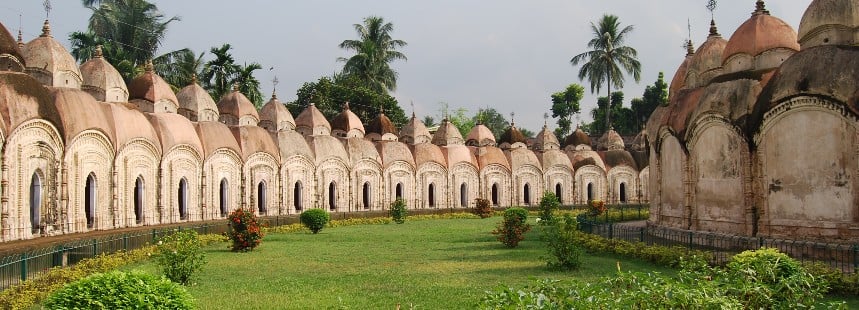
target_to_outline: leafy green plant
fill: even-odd
[[[406,204],[404,200],[398,197],[392,204],[390,211],[391,219],[398,224],[404,224],[407,214]]]
[[[517,247],[520,241],[524,240],[524,234],[529,231],[530,231],[531,227],[527,222],[528,211],[522,208],[510,208],[504,211],[504,219],[492,233],[498,237],[496,238],[508,247],[513,248]]]
[[[205,257],[200,240],[196,232],[192,230],[186,230],[173,233],[160,238],[156,247],[157,251],[156,260],[165,276],[172,281],[185,285],[190,284],[194,273],[198,272],[205,264]]]
[[[330,221],[330,217],[329,213],[324,210],[315,208],[304,211],[300,215],[300,222],[306,227],[314,234],[316,234],[324,228],[326,224]]]
[[[548,253],[547,262],[548,267],[556,269],[569,270],[578,269],[582,262],[583,250],[575,243],[575,235],[577,232],[577,224],[575,219],[569,215],[565,215],[563,222],[559,222],[553,226],[546,228],[544,238],[547,244]]]
[[[550,192],[545,192],[541,200],[539,207],[539,222],[541,225],[550,226],[555,225],[556,220],[554,213],[559,209],[560,203],[559,199],[554,193]]]
[[[477,198],[475,201],[475,205],[473,213],[481,218],[487,218],[492,216],[492,211],[489,200],[481,198]]]
[[[261,231],[256,214],[251,210],[245,210],[241,208],[233,211],[228,215],[229,223],[229,231],[226,233],[232,242],[232,251],[242,252],[250,251],[261,243],[264,233]]]
[[[43,304],[49,309],[194,309],[193,297],[181,286],[164,278],[155,277],[140,271],[133,271],[128,273],[117,271],[106,273],[98,273],[75,282],[54,293]]]
[[[828,290],[828,283],[815,278],[803,268],[799,262],[773,248],[762,248],[754,251],[745,251],[732,257],[726,267],[726,290],[728,294],[742,301],[748,308],[757,309],[781,309],[799,307],[808,308]]]

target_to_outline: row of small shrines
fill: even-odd
[[[383,113],[365,125],[346,105],[342,113],[329,122],[313,104],[295,118],[275,96],[259,111],[237,89],[223,96],[217,104],[195,81],[177,93],[147,65],[145,72],[127,84],[96,48],[93,58],[78,66],[66,49],[52,38],[47,20],[41,36],[25,44],[19,33],[17,43],[0,24],[0,209],[0,240],[7,241],[42,236],[223,218],[231,210],[244,207],[265,215],[295,214],[312,207],[336,212],[357,212],[386,209],[396,198],[403,198],[411,209],[472,208],[476,198],[486,198],[496,206],[534,205],[547,190],[556,193],[564,204],[581,204],[596,198],[616,202],[637,202],[646,195],[647,165],[642,136],[637,139],[637,152],[627,152],[619,135],[612,130],[597,143],[598,151],[591,150],[591,141],[580,129],[564,141],[565,150],[549,128],[545,128],[530,142],[512,125],[497,141],[486,126],[477,124],[466,139],[446,120],[433,135],[415,116],[398,130]]]

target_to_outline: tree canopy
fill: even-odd
[[[382,17],[370,16],[364,19],[363,24],[354,24],[353,26],[359,38],[355,40],[345,40],[338,46],[348,51],[352,51],[356,54],[348,58],[338,58],[338,60],[344,62],[343,73],[355,78],[371,90],[381,93],[386,93],[396,89],[398,74],[388,65],[395,60],[407,60],[406,55],[396,49],[407,46],[405,41],[392,38],[393,24],[385,21]]]
[[[384,114],[399,128],[408,121],[403,110],[399,106],[395,98],[387,94],[380,94],[366,87],[353,76],[336,75],[332,77],[321,77],[318,81],[305,83],[297,90],[297,100],[286,105],[294,116],[300,114],[310,103],[314,103],[327,119],[332,119],[342,111],[344,103],[349,102],[350,110],[358,116],[365,124],[376,117],[380,111],[380,107],[384,108]]]
[[[493,108],[488,107],[479,109],[475,116],[472,117],[473,123],[480,123],[487,127],[492,133],[496,139],[500,138],[503,133],[510,125],[507,119]],[[471,128],[467,131],[470,132]]]
[[[584,88],[578,84],[570,84],[564,91],[558,92],[551,95],[552,105],[551,109],[553,118],[558,118],[557,122],[558,126],[555,130],[555,135],[560,138],[566,137],[571,132],[572,120],[572,116],[580,112],[580,102],[584,95]]]

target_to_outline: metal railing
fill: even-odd
[[[689,249],[704,250],[713,253],[711,264],[724,264],[734,255],[743,251],[764,248],[775,248],[802,262],[820,262],[846,273],[852,273],[859,270],[859,245],[829,243],[810,241],[792,240],[758,237],[741,236],[649,226],[644,227],[619,223],[596,223],[584,221],[579,223],[580,230],[610,239],[616,239],[634,242],[641,242],[649,245],[672,246],[682,246]]]
[[[177,230],[194,230],[201,234],[216,233],[222,233],[227,231],[227,222],[222,222],[148,229],[125,233],[85,239],[80,239],[53,245],[48,247],[7,255],[0,258],[0,290],[4,290],[11,286],[40,275],[55,267],[64,267],[74,265],[82,260],[100,255],[142,248],[154,242],[161,236]]]

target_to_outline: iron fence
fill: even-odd
[[[713,253],[711,263],[720,265],[725,263],[734,255],[743,251],[764,248],[775,248],[802,262],[820,262],[846,273],[852,273],[859,270],[859,245],[820,242],[730,235],[716,233],[674,229],[659,227],[633,225],[621,223],[596,223],[584,221],[579,223],[580,230],[610,239],[616,239],[634,242],[641,242],[648,245],[671,246],[680,246],[690,249],[703,250]]]
[[[109,254],[117,252],[138,249],[153,243],[161,236],[165,235],[177,230],[194,230],[201,234],[226,232],[228,228],[226,222],[181,226],[176,226],[142,230],[93,238],[70,241],[42,248],[4,256],[0,258],[0,290],[4,290],[11,286],[40,275],[55,267],[64,267],[73,265],[85,259],[94,257],[103,254]]]

